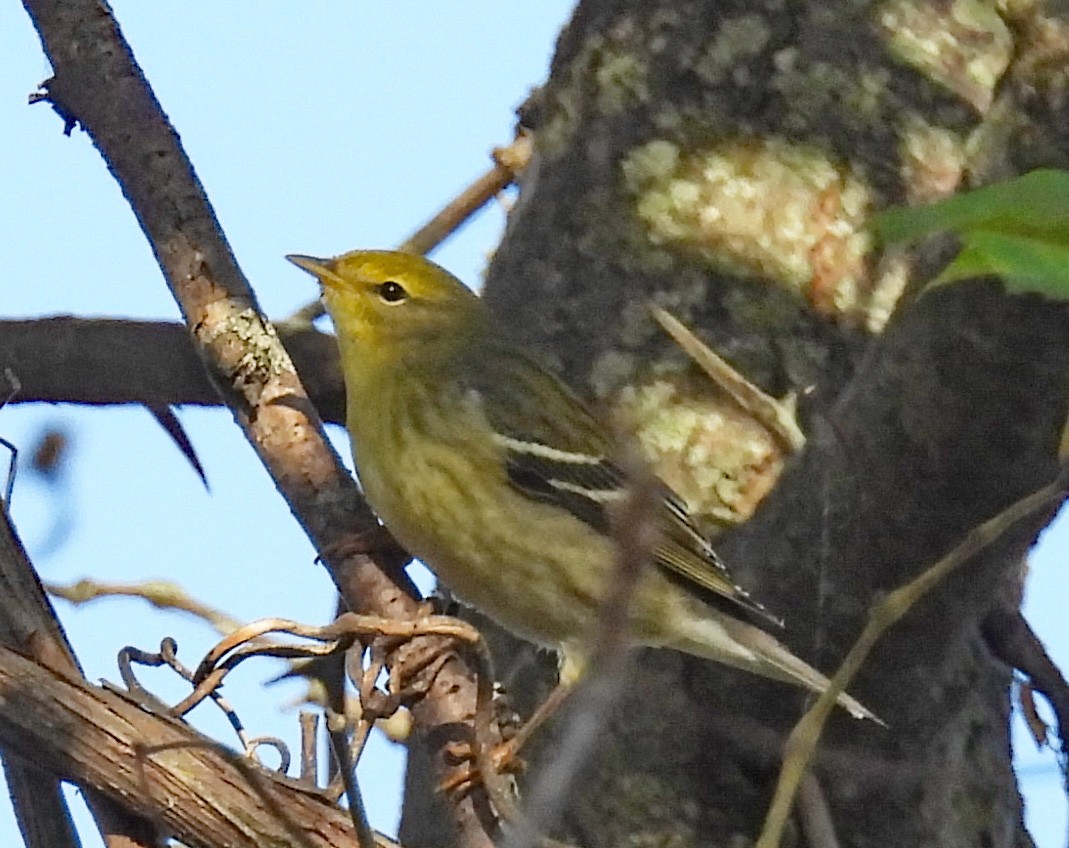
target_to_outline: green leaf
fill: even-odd
[[[964,193],[925,207],[887,210],[875,219],[874,229],[885,243],[912,242],[939,232],[953,232],[961,238],[962,247],[958,255],[932,284],[937,285],[978,276],[997,275],[1005,280],[1008,290],[1015,293],[1036,292],[1057,299],[1069,299],[1069,172],[1046,169],[1034,171],[1020,178]]]
[[[1057,299],[1069,299],[1069,243],[1053,244],[1036,239],[1005,235],[995,232],[976,231],[969,234],[959,254],[931,284],[937,285],[980,276],[997,275],[1004,279],[1008,291],[1015,293],[1033,292]]]

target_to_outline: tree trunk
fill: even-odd
[[[1069,382],[1069,309],[1033,296],[1009,296],[996,281],[977,281],[917,294],[953,246],[940,241],[913,257],[874,251],[863,228],[873,212],[891,203],[918,203],[1043,165],[1066,167],[1065,23],[1020,4],[1012,21],[987,2],[740,2],[585,0],[560,39],[549,82],[523,109],[537,149],[487,281],[486,297],[518,337],[545,352],[566,377],[604,407],[627,410],[659,471],[722,533],[717,546],[742,584],[786,621],[783,639],[802,657],[830,674],[857,635],[873,598],[911,578],[954,546],[970,529],[1052,478]],[[910,614],[880,644],[851,692],[888,722],[887,729],[839,715],[830,724],[814,769],[842,846],[1010,846],[1029,843],[1009,754],[1010,669],[995,659],[979,628],[990,609],[1019,604],[1020,562],[1050,511],[1015,529]],[[737,846],[755,837],[767,810],[785,734],[801,714],[803,693],[675,653],[648,651],[604,734],[603,746],[574,793],[558,835],[578,845]],[[666,307],[753,381],[775,397],[799,392],[808,446],[793,458],[723,398],[648,316],[649,299]],[[411,794],[401,838],[415,847],[426,815]],[[552,728],[532,755],[532,774],[554,752]]]

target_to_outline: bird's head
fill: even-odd
[[[324,301],[342,343],[356,343],[366,355],[401,343],[407,348],[454,339],[459,344],[466,335],[478,331],[484,321],[483,306],[477,297],[452,274],[421,256],[391,251],[354,251],[331,259],[324,259],[301,255],[288,255],[288,260],[317,278],[322,287]]]

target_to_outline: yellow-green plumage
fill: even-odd
[[[368,501],[397,540],[427,564],[460,597],[524,638],[563,650],[571,666],[577,665],[614,568],[613,542],[608,531],[607,512],[624,491],[624,478],[612,462],[612,443],[593,415],[561,382],[520,351],[497,330],[480,299],[449,273],[421,257],[386,251],[357,251],[329,260],[295,255],[288,258],[320,279],[327,308],[336,327],[347,392],[347,423],[357,469]],[[682,503],[665,486],[658,521],[662,537],[655,551],[656,566],[645,574],[632,600],[633,642],[640,645],[672,648],[820,691],[828,681],[752,622],[768,615],[739,588],[691,522]],[[845,694],[839,703],[856,716],[873,715]]]

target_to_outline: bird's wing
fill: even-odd
[[[504,458],[508,483],[531,498],[562,508],[604,535],[611,534],[609,507],[626,496],[627,477],[612,459],[612,441],[584,403],[551,373],[511,349],[506,356],[485,356],[466,370],[465,388],[476,391]],[[655,564],[673,583],[713,604],[749,619],[781,623],[739,587],[687,511],[684,501],[662,483],[657,513],[661,539],[654,552]]]

